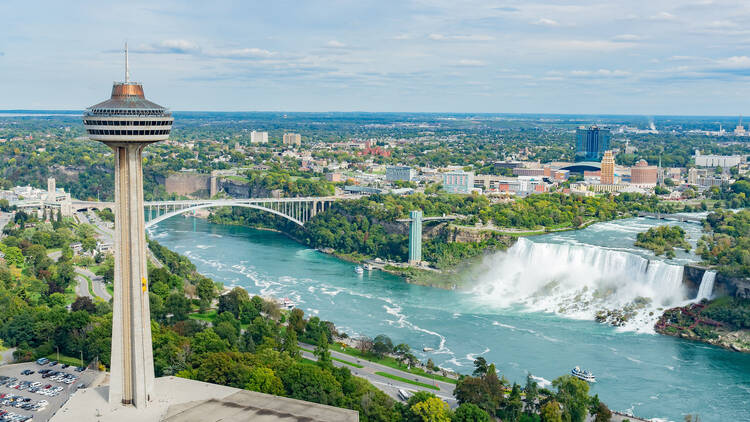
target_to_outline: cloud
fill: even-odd
[[[172,40],[165,40],[151,45],[144,48],[136,49],[137,52],[151,53],[156,54],[195,54],[200,52],[200,47],[195,43],[181,39],[174,39]]]
[[[668,12],[660,12],[659,14],[653,15],[649,17],[650,20],[661,21],[671,21],[676,20],[676,16]]]
[[[621,35],[617,35],[612,38],[613,41],[621,41],[630,42],[639,41],[644,39],[644,37],[638,35],[632,34],[619,34]]]
[[[268,50],[257,48],[241,48],[237,49],[222,49],[210,50],[206,52],[206,56],[221,58],[230,58],[234,59],[251,58],[266,58],[274,56],[276,54]]]
[[[626,41],[594,40],[579,40],[571,39],[567,40],[561,39],[549,39],[547,40],[539,40],[533,41],[537,45],[544,45],[547,50],[558,51],[576,51],[603,52],[614,51],[634,47],[638,44]]]
[[[328,48],[343,48],[347,47],[347,45],[339,41],[335,40],[329,40],[326,44],[325,46]]]
[[[400,34],[393,37],[391,37],[395,40],[404,40],[411,39],[412,37],[411,35],[407,34]]]
[[[574,70],[570,72],[570,76],[577,77],[610,78],[619,78],[631,76],[630,72],[622,70],[599,69],[594,71],[588,70]]]
[[[486,64],[484,61],[472,59],[462,59],[457,62],[458,67],[459,66],[466,67],[479,67],[486,66]]]
[[[545,18],[540,18],[540,19],[534,22],[534,24],[539,25],[552,26],[556,26],[560,24],[556,21],[551,19]]]
[[[445,35],[436,33],[432,33],[428,35],[429,39],[436,41],[491,41],[495,39],[494,37],[487,35]]]
[[[132,51],[139,53],[154,54],[177,54],[216,58],[237,59],[247,59],[268,58],[274,56],[276,53],[264,49],[252,47],[250,48],[203,48],[196,43],[187,40],[179,39],[167,40],[134,49]]]

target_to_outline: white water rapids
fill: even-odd
[[[622,324],[622,329],[653,333],[653,325],[664,309],[681,305],[689,301],[682,283],[684,267],[655,260],[649,260],[635,254],[592,246],[546,243],[536,243],[521,237],[507,252],[494,255],[485,262],[485,270],[473,292],[484,305],[506,307],[516,304],[521,304],[531,311],[553,312],[576,319],[594,319],[598,311],[615,311],[628,314],[627,321]]]

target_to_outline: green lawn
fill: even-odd
[[[429,384],[423,383],[394,375],[388,373],[382,372],[376,372],[375,374],[391,379],[402,382],[414,385],[440,391],[439,387]]]
[[[349,365],[358,368],[363,368],[364,366],[359,364],[348,361],[334,357],[331,357],[332,360]],[[301,350],[314,354],[314,351],[303,348],[300,347]]]
[[[67,356],[60,354],[58,359],[57,353],[53,353],[45,357],[51,361],[55,361],[56,360],[61,363],[67,364],[73,366],[85,366],[80,359]]]
[[[210,311],[203,313],[193,313],[189,314],[189,318],[192,319],[204,321],[212,323],[216,319],[217,315],[217,311],[215,310],[210,310]]]
[[[343,348],[338,344],[333,343],[330,347],[333,350],[372,362],[417,375],[420,375],[429,378],[433,378],[440,381],[453,384],[458,384],[456,379],[435,374],[435,375],[426,373],[422,368],[409,368],[405,365],[402,364],[392,357],[386,357],[379,359],[373,356],[363,356],[359,350],[352,348]]]

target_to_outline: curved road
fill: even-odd
[[[397,400],[401,400],[398,394],[398,390],[402,389],[412,393],[418,391],[424,391],[432,393],[449,404],[454,409],[458,404],[456,400],[453,396],[455,385],[414,374],[402,371],[332,350],[330,350],[331,356],[340,359],[359,364],[364,368],[358,368],[333,360],[333,365],[337,367],[345,366],[350,369],[352,374],[366,379],[376,387],[391,397]],[[375,374],[375,372],[383,372],[427,384],[436,385],[440,390],[435,390],[414,385],[398,381]],[[301,351],[302,357],[312,360],[318,360],[313,354],[305,351]],[[314,350],[315,346],[301,343],[300,346],[309,350]]]

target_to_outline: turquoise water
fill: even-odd
[[[443,290],[406,284],[396,277],[377,271],[356,275],[351,264],[302,246],[279,234],[234,226],[215,225],[199,219],[172,218],[149,230],[151,235],[164,245],[191,258],[201,272],[225,284],[245,287],[250,293],[289,297],[307,314],[333,321],[339,329],[353,336],[387,334],[396,342],[409,342],[422,359],[431,358],[438,364],[465,373],[471,372],[473,358],[481,355],[492,361],[509,380],[524,383],[527,372],[548,381],[567,373],[576,365],[591,369],[599,381],[591,389],[613,409],[632,412],[640,416],[681,422],[685,413],[699,413],[704,422],[750,420],[750,356],[734,353],[710,346],[663,336],[625,331],[584,319],[579,315],[559,315],[553,312],[529,312],[529,304],[498,303],[497,289],[488,294],[488,285],[503,283],[504,274],[493,274],[495,261],[506,259],[501,253],[485,262],[475,290],[463,292]],[[583,231],[541,236],[533,242],[554,245],[576,245],[585,249],[605,247],[620,253],[629,252],[635,232],[656,223],[642,218],[595,225]],[[682,225],[694,236],[699,235],[698,226]],[[422,347],[435,348],[434,352],[422,353]],[[683,254],[677,261],[690,259],[690,254]],[[540,261],[539,268],[549,264]]]

